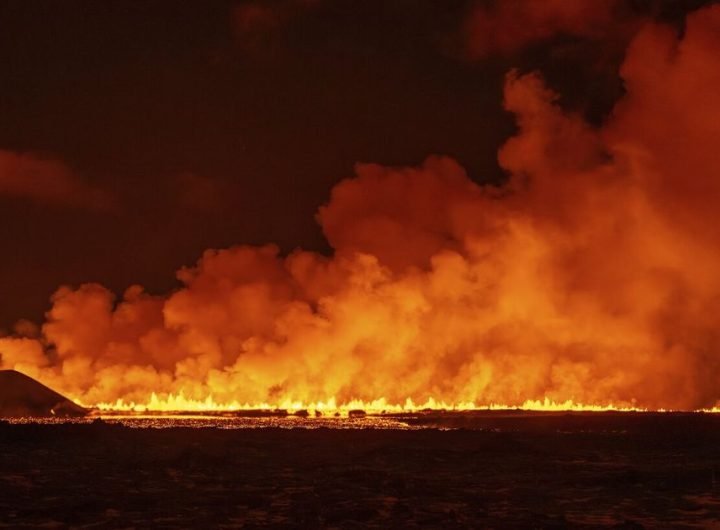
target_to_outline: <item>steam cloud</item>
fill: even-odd
[[[418,168],[393,168],[361,163],[355,177],[339,183],[317,217],[335,252],[332,258],[299,250],[284,258],[273,245],[206,251],[196,266],[177,272],[184,287],[166,297],[153,296],[133,285],[117,303],[112,293],[96,283],[56,291],[39,339],[30,332],[0,339],[0,366],[28,373],[87,403],[124,399],[145,402],[151,393],[183,392],[188,397],[220,401],[273,402],[285,397],[307,401],[387,398],[390,402],[424,401],[430,396],[450,402],[519,404],[528,399],[692,409],[716,405],[720,397],[720,129],[720,6],[690,14],[682,40],[667,26],[649,24],[632,40],[621,72],[627,91],[604,126],[594,129],[579,116],[563,111],[539,74],[507,74],[504,106],[516,116],[519,132],[502,147],[498,158],[511,177],[503,187],[482,187],[472,182],[455,160],[431,156]]]

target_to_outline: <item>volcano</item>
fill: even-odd
[[[88,412],[80,406],[32,378],[14,370],[1,370],[0,375],[0,417],[22,417],[26,416],[39,417],[59,416],[64,417],[74,417],[83,416]]]

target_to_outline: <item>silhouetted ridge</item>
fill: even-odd
[[[37,417],[58,416],[84,416],[88,411],[37,381],[15,370],[0,370],[0,417],[14,417],[33,416]]]

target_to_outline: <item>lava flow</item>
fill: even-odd
[[[150,294],[132,285],[120,299],[97,283],[58,289],[41,329],[22,322],[16,335],[0,338],[0,367],[22,371],[84,404],[117,409],[234,410],[244,408],[271,408],[399,410],[425,408],[518,407],[547,410],[667,409],[696,410],[720,406],[720,58],[720,5],[690,14],[682,37],[662,24],[648,24],[632,39],[620,72],[626,90],[605,122],[597,127],[565,109],[539,73],[508,72],[504,87],[504,107],[516,117],[517,131],[500,149],[499,160],[509,179],[501,186],[479,186],[452,158],[433,156],[416,168],[357,164],[356,175],[337,184],[316,217],[334,251],[331,256],[299,250],[284,257],[274,245],[207,250],[196,264],[176,273],[183,287],[165,296]]]

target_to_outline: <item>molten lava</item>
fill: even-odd
[[[430,157],[418,168],[393,168],[361,163],[356,176],[338,183],[316,217],[335,253],[329,257],[299,250],[283,257],[274,245],[206,251],[196,265],[177,272],[183,287],[166,296],[149,295],[139,286],[130,287],[120,300],[97,283],[58,289],[39,337],[32,333],[0,338],[0,367],[21,370],[86,405],[123,409],[233,410],[243,408],[410,410],[425,408],[523,407],[533,409],[709,409],[720,404],[720,77],[720,5],[691,14],[682,37],[663,25],[649,24],[631,41],[621,72],[626,91],[605,123],[596,128],[562,106],[538,73],[506,75],[504,107],[516,116],[518,131],[500,150],[499,161],[510,177],[503,186],[479,186],[450,158]]]
[[[474,403],[449,404],[429,398],[424,404],[416,404],[409,398],[402,404],[390,404],[383,398],[371,401],[354,400],[339,404],[333,397],[325,402],[305,403],[301,401],[286,400],[271,404],[267,403],[241,404],[237,402],[227,403],[216,403],[211,396],[202,401],[188,399],[181,395],[170,395],[161,400],[154,392],[147,403],[126,402],[120,399],[112,403],[99,403],[94,406],[101,411],[152,412],[219,412],[277,410],[284,410],[292,412],[307,410],[324,414],[338,413],[345,415],[354,410],[360,410],[375,414],[388,413],[418,412],[428,410],[462,411],[485,410],[506,410],[516,408],[531,411],[582,411],[591,412],[614,411],[640,411],[645,410],[631,407],[624,407],[577,404],[571,401],[557,403],[546,399],[542,401],[527,401],[518,407],[493,404],[485,406],[479,406]]]

